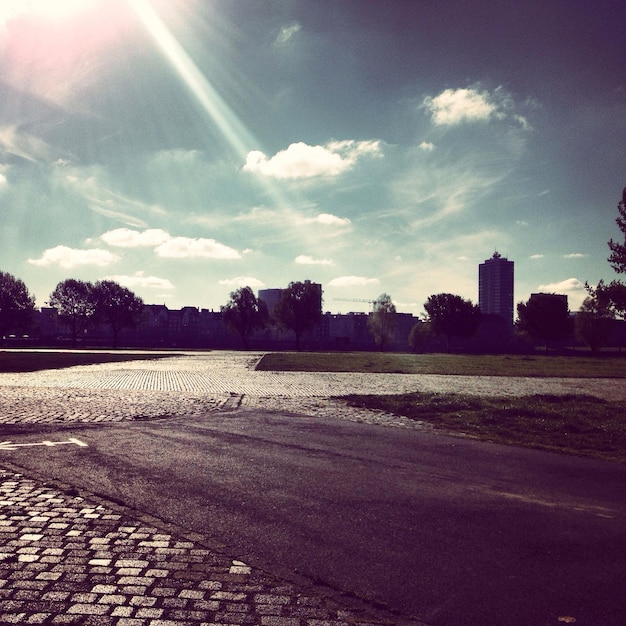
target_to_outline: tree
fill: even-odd
[[[615,242],[612,238],[608,243],[609,247],[611,250],[611,254],[608,259],[609,262],[613,268],[617,273],[626,273],[626,188],[624,188],[622,194],[622,198],[618,204],[618,217],[616,218],[616,222],[620,230],[624,235],[625,238],[624,243]]]
[[[221,307],[222,318],[228,327],[240,335],[246,350],[248,349],[248,340],[250,336],[255,330],[263,328],[266,324],[268,319],[268,314],[267,307],[263,301],[256,298],[251,288],[247,286],[230,293],[230,301],[225,305]]]
[[[450,353],[452,337],[465,338],[472,337],[477,331],[480,323],[481,315],[480,308],[469,300],[465,300],[460,296],[447,293],[443,293],[435,295],[431,295],[425,303],[424,307],[429,317],[432,332],[436,334],[445,335],[447,339],[447,349]]]
[[[91,283],[73,279],[67,279],[59,283],[50,295],[49,304],[56,309],[60,320],[71,327],[73,344],[75,344],[79,332],[83,331],[87,328],[95,313],[95,304],[93,294],[94,287]]]
[[[389,341],[393,338],[397,324],[396,308],[388,294],[384,293],[379,296],[373,304],[373,312],[368,316],[367,325],[369,331],[374,337],[376,343],[382,351]]]
[[[421,349],[424,349],[432,338],[432,331],[430,322],[426,321],[420,320],[410,330],[408,338],[408,342],[413,352],[417,352]]]
[[[95,320],[110,326],[113,338],[113,347],[117,348],[118,333],[124,328],[131,328],[136,327],[142,316],[144,305],[142,299],[126,288],[113,281],[105,280],[96,282],[93,288],[93,301],[95,309]]]
[[[575,333],[577,338],[588,345],[594,354],[608,343],[614,326],[615,314],[611,307],[610,302],[605,295],[604,284],[601,280],[596,288],[585,285],[589,295],[583,302],[575,317]]]
[[[8,273],[0,271],[0,342],[9,332],[27,330],[30,326],[35,309],[35,298],[29,292],[24,282]]]
[[[302,333],[311,330],[321,320],[322,314],[321,304],[322,300],[321,286],[309,281],[303,282],[291,282],[287,289],[283,290],[281,296],[274,309],[274,314],[277,320],[285,327],[293,331],[295,335],[297,351],[300,350],[300,341]]]
[[[547,351],[549,342],[564,339],[571,335],[572,327],[567,304],[567,297],[555,294],[537,293],[532,295],[526,303],[522,302],[517,304],[518,322],[518,327],[521,332],[536,340],[540,340],[545,346]]]

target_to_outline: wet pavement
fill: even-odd
[[[271,626],[327,626],[343,624],[403,624],[416,623],[325,589],[308,581],[277,577],[250,566],[226,550],[207,543],[205,538],[123,506],[45,479],[21,474],[15,449],[0,441],[0,624],[83,624],[133,626],[165,626],[187,624],[255,624]],[[394,393],[435,390],[485,394],[588,393],[614,399],[626,399],[626,384],[620,380],[537,379],[473,377],[255,372],[254,365],[261,355],[246,353],[189,354],[160,360],[115,363],[24,374],[0,374],[0,424],[28,425],[90,423],[189,415],[204,416],[216,411],[262,408],[411,428],[426,427],[394,416],[349,408],[334,396],[352,393]]]

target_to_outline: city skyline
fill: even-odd
[[[586,296],[583,284],[618,278],[607,263],[609,238],[621,238],[615,220],[626,169],[626,44],[621,33],[622,9],[610,0],[583,7],[565,0],[495,3],[481,0],[464,7],[453,1],[344,2],[184,0],[8,0],[0,4],[0,209],[3,219],[0,268],[23,280],[42,307],[57,283],[67,278],[119,281],[151,304],[219,310],[237,287],[276,288],[307,279],[324,285],[324,311],[369,311],[367,301],[388,292],[401,312],[420,314],[429,295],[448,291],[478,303],[477,265],[497,251],[515,262],[515,304],[536,292],[564,293],[573,312]]]

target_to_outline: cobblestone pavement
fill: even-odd
[[[0,624],[62,624],[140,626],[169,626],[185,624],[254,624],[272,626],[333,626],[343,624],[395,624],[414,623],[358,605],[348,599],[340,605],[328,599],[323,590],[304,581],[284,582],[204,544],[202,537],[87,494],[80,495],[66,487],[23,475],[11,463],[6,449],[0,454]],[[252,368],[261,354],[237,353],[190,354],[159,360],[87,366],[28,374],[0,374],[0,424],[21,424],[95,422],[175,416],[201,416],[215,410],[257,408],[279,410],[412,428],[426,426],[390,415],[354,409],[332,397],[350,393],[394,393],[423,390],[454,391],[479,394],[588,393],[616,399],[626,399],[625,381],[554,379],[521,379],[478,377],[255,372]]]

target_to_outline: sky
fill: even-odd
[[[614,221],[626,178],[626,8],[618,0],[472,0],[97,0],[0,0],[0,269],[23,280],[42,308],[57,284],[65,279],[116,280],[150,303],[218,309],[238,287],[274,288],[307,279],[323,284],[325,312],[367,311],[378,295],[389,293],[399,311],[419,315],[428,296],[447,291],[478,303],[478,264],[498,252],[515,263],[515,303],[539,291],[568,294],[570,310],[577,310],[586,294],[583,284],[618,278],[607,262],[609,238],[624,239]]]

